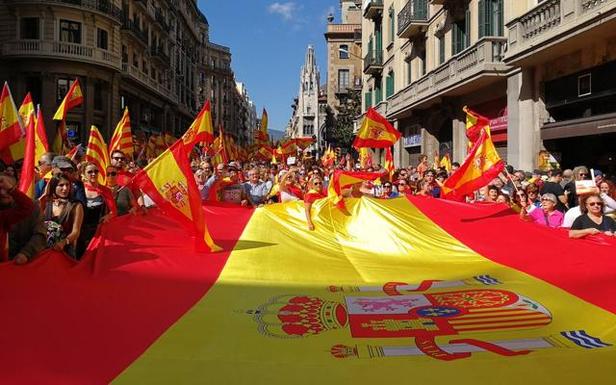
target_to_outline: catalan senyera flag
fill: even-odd
[[[221,126],[219,129],[219,134],[212,144],[212,148],[214,152],[214,156],[212,157],[212,161],[214,165],[221,164],[219,163],[227,164],[229,161],[229,155],[227,151],[227,147],[224,132]]]
[[[34,111],[30,111],[30,116],[27,117],[28,124],[26,132],[24,161],[22,167],[19,182],[19,190],[29,197],[33,199],[35,194],[35,172],[36,162],[35,158],[36,146],[36,135]]]
[[[268,142],[269,140],[268,129],[268,115],[266,110],[264,107],[262,114],[261,121],[259,129],[256,132],[255,138],[257,142]]]
[[[66,116],[69,111],[83,102],[84,97],[79,83],[79,79],[75,79],[71,85],[68,91],[53,117],[53,120],[59,121],[57,128],[57,132],[52,146],[54,151],[59,154],[64,153],[66,148],[66,140],[67,136],[66,125]]]
[[[110,158],[108,148],[101,133],[96,126],[91,126],[90,134],[85,156],[85,161],[94,163],[97,167],[99,171],[98,178],[98,182],[102,185],[106,185],[106,170],[110,162]]]
[[[166,150],[157,158],[135,176],[134,180],[137,186],[155,202],[168,215],[187,227],[196,230],[198,238],[202,240],[210,251],[221,251],[220,247],[215,244],[207,228],[205,217],[201,204],[201,198],[188,161],[188,155],[183,140],[179,140]]]
[[[22,122],[9,88],[8,83],[5,82],[0,97],[0,150],[6,149],[13,144],[19,141],[23,134],[23,122]]]
[[[469,141],[467,147],[467,153],[472,149],[474,143],[478,140],[481,135],[482,131],[486,131],[489,138],[491,135],[490,126],[489,128],[490,119],[472,110],[464,105],[463,110],[466,114],[466,135]]]
[[[0,362],[12,369],[0,371],[0,383],[73,384],[202,384],[205,377],[211,384],[329,384],[405,384],[409,383],[478,384],[611,384],[616,356],[616,259],[612,258],[616,239],[601,234],[582,239],[569,239],[566,230],[550,228],[520,221],[518,215],[497,204],[474,205],[423,197],[387,199],[347,198],[347,214],[325,199],[315,201],[311,213],[315,231],[306,230],[304,202],[268,205],[257,209],[219,205],[203,206],[211,232],[225,250],[209,256],[194,250],[191,233],[160,209],[152,208],[147,215],[117,217],[102,226],[89,251],[76,267],[55,251],[47,251],[36,258],[33,268],[17,270],[10,264],[0,266],[0,280],[9,295],[3,297],[4,324],[0,331]],[[170,182],[162,195],[190,205],[175,178],[163,177]],[[510,234],[525,234],[521,253],[520,238]],[[174,160],[160,171],[176,168]]]
[[[211,143],[215,140],[211,112],[211,107],[209,99],[203,107],[191,125],[182,137],[183,144],[191,150],[195,144],[202,142],[207,143]]]
[[[134,153],[134,148],[133,139],[130,120],[130,116],[129,112],[128,107],[125,107],[122,117],[118,123],[111,138],[109,146],[109,150],[110,154],[114,151],[118,150],[123,152],[127,157],[132,158]]]
[[[442,189],[442,198],[461,200],[465,196],[486,185],[503,171],[505,165],[498,154],[491,139],[488,135],[487,131],[483,130],[479,138],[475,143],[469,154],[459,169],[454,172],[450,177],[445,180]]]
[[[16,161],[24,158],[25,152],[26,140],[24,132],[20,139],[16,142],[8,147],[8,149],[1,150],[0,157],[5,163],[10,164]],[[32,112],[36,114],[33,102],[32,101],[31,94],[28,92],[18,110],[23,126],[27,129]]]
[[[328,197],[334,204],[340,208],[345,208],[345,200],[343,196],[343,190],[350,188],[352,185],[366,181],[374,181],[385,176],[387,174],[374,172],[354,171],[348,171],[336,169],[331,177],[328,186]]]
[[[399,139],[401,135],[399,131],[394,128],[389,121],[378,113],[374,108],[370,107],[367,111],[362,122],[361,126],[353,143],[353,147],[358,148],[364,147],[375,148],[386,148],[394,145]]]

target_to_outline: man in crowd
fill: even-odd
[[[38,177],[40,178],[35,184],[35,198],[39,198],[44,192],[48,180],[45,179],[45,175],[52,170],[52,162],[55,154],[51,152],[46,152],[48,153],[44,153],[38,161]]]
[[[18,190],[15,179],[2,173],[0,176],[0,261],[5,261],[9,258],[8,251],[10,247],[9,235],[11,227],[25,218],[30,217],[34,210],[34,203],[29,197]],[[29,258],[25,255],[18,255],[19,251],[15,256],[22,263],[26,263]]]
[[[244,187],[240,182],[239,173],[242,171],[235,167],[235,165],[228,166],[229,182],[224,184],[226,186],[221,186],[220,191],[220,201],[228,203],[238,204],[242,206],[246,206],[250,203],[248,195]]]
[[[543,197],[544,194],[550,193],[557,197],[558,201],[556,204],[556,210],[560,211],[564,213],[567,209],[567,198],[563,189],[560,184],[562,180],[562,170],[558,169],[553,169],[555,170],[551,170],[551,176],[548,181],[544,182],[543,187],[542,185],[540,193]]]
[[[260,179],[259,172],[257,168],[253,168],[248,171],[248,181],[243,184],[250,202],[254,206],[258,206],[266,203],[268,195],[272,187],[272,182],[268,180],[269,181],[261,181]]]

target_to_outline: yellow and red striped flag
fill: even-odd
[[[203,241],[210,251],[216,252],[222,249],[214,243],[209,233],[201,203],[200,194],[188,162],[188,153],[183,141],[179,140],[157,158],[135,176],[136,185],[156,203],[169,217],[173,218],[188,227],[196,229],[199,237]]]
[[[400,132],[391,125],[387,119],[380,115],[377,111],[370,107],[366,113],[356,137],[353,143],[353,147],[358,148],[364,147],[375,148],[386,148],[395,144],[399,139],[401,135]]]
[[[98,182],[104,186],[106,183],[106,169],[110,162],[109,154],[107,146],[99,130],[93,125],[91,127],[89,139],[86,151],[85,161],[94,163],[97,167],[99,171],[98,178]]]
[[[489,124],[490,120],[465,106],[464,105],[463,110],[466,114],[466,135],[469,141],[467,145],[467,153],[469,153],[473,147],[473,146],[479,139],[483,130],[487,132],[488,137],[492,136],[491,135]]]
[[[211,143],[214,141],[214,131],[212,121],[210,101],[208,100],[203,107],[189,128],[184,134],[181,139],[185,146],[187,146],[189,151],[191,151],[195,144],[200,142]]]
[[[213,143],[212,148],[214,152],[214,155],[212,159],[213,164],[216,165],[221,163],[225,164],[229,162],[229,158],[226,145],[223,130],[220,126],[219,132],[219,136],[215,139]]]
[[[109,150],[110,153],[117,150],[122,151],[127,157],[132,158],[134,151],[133,139],[132,135],[130,117],[128,107],[125,107],[122,118],[120,120],[117,125],[110,141]]]
[[[35,167],[36,161],[35,157],[36,143],[35,121],[34,112],[32,110],[27,120],[29,122],[27,127],[25,141],[25,153],[19,181],[19,190],[31,198],[34,198],[35,174]]]
[[[74,80],[53,118],[53,120],[57,120],[60,121],[57,128],[57,132],[52,146],[54,151],[59,154],[64,153],[67,134],[66,129],[66,121],[65,121],[67,113],[73,108],[79,105],[83,102],[83,95],[78,78]]]
[[[5,82],[0,97],[0,150],[6,149],[11,145],[17,142],[23,135],[23,124],[13,99],[7,82]]]

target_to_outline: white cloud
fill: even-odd
[[[289,21],[293,19],[295,15],[295,11],[297,10],[297,6],[294,2],[290,2],[282,3],[276,2],[268,5],[268,12],[272,14],[277,14],[281,16],[284,20]]]

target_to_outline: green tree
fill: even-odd
[[[329,131],[327,137],[328,142],[334,147],[341,147],[345,153],[350,149],[355,136],[354,131],[354,123],[361,113],[360,91],[358,90],[349,89],[346,97],[340,99],[340,103],[336,110],[336,114],[331,114],[331,125],[328,125]]]

